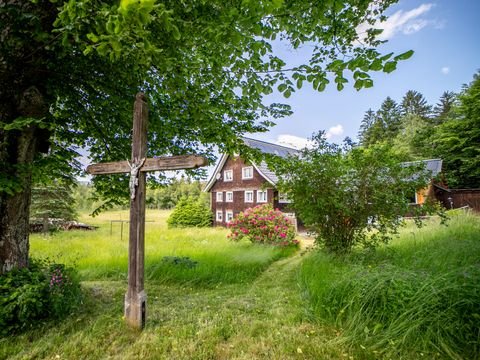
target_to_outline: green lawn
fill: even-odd
[[[149,210],[146,215],[145,260],[145,278],[159,284],[165,283],[189,285],[216,286],[223,283],[241,283],[253,280],[274,261],[291,254],[292,250],[287,250],[263,246],[252,246],[249,242],[234,243],[226,239],[227,229],[211,228],[167,229],[166,222],[169,212],[165,211]],[[83,280],[126,280],[127,272],[128,237],[128,224],[123,224],[123,235],[121,231],[121,225],[117,222],[111,223],[111,220],[128,220],[128,211],[111,211],[92,219],[84,214],[80,220],[99,227],[98,231],[79,231],[65,232],[46,237],[36,234],[31,237],[31,254],[37,257],[48,257],[60,262],[76,265]],[[193,268],[173,265],[164,257],[186,257],[197,265]]]
[[[358,251],[342,261],[318,252],[292,251],[227,241],[225,229],[167,229],[165,222],[169,212],[148,210],[146,230],[146,257],[147,325],[142,333],[127,328],[122,318],[126,278],[127,239],[120,240],[120,225],[116,223],[110,236],[110,220],[127,219],[127,211],[106,212],[93,220],[83,217],[83,221],[100,226],[96,232],[72,231],[45,237],[37,235],[31,237],[31,252],[34,257],[46,257],[76,265],[79,270],[87,296],[83,308],[65,320],[57,323],[49,322],[23,334],[0,339],[0,358],[19,359],[347,359],[377,359],[460,358],[466,354],[479,357],[478,327],[472,307],[480,308],[478,279],[475,272],[480,260],[480,221],[478,217],[455,218],[446,229],[433,222],[420,231],[408,226],[393,244],[372,254]],[[449,329],[439,337],[431,334],[445,314],[432,312],[445,311],[452,326],[464,326],[455,340],[447,336]],[[408,307],[416,297],[421,304],[420,321],[408,323]],[[166,263],[164,256],[187,257],[198,264],[194,267]],[[424,288],[453,283],[452,288],[437,287],[435,301],[431,302]],[[462,289],[448,306],[439,306],[439,301]],[[393,316],[404,320],[388,325]],[[375,291],[381,288],[391,289],[392,293]],[[467,310],[468,314],[458,314],[459,309]],[[407,335],[414,332],[418,341]],[[400,285],[387,287],[392,282]],[[461,341],[453,347],[452,341]]]

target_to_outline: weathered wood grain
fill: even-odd
[[[146,172],[187,169],[197,168],[208,164],[206,158],[194,155],[185,155],[144,159],[147,151],[147,139],[148,107],[145,95],[139,92],[136,97],[133,114],[133,130],[131,163],[135,165],[133,172],[128,161],[123,161],[93,164],[87,167],[87,172],[92,175],[130,173],[130,190],[131,194],[130,211],[128,273],[128,288],[125,298],[125,316],[126,322],[135,328],[141,329],[145,326],[146,316],[146,294],[144,288],[144,263],[145,249],[144,245],[145,225],[145,210]]]
[[[152,158],[147,158],[139,171],[144,172],[189,169],[196,168],[208,165],[207,159],[201,156],[195,155],[181,155],[177,156]],[[108,162],[89,165],[86,170],[91,175],[113,174],[128,173],[130,172],[130,167],[128,161],[119,161],[115,162]]]

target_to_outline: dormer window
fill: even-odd
[[[225,182],[229,181],[233,181],[233,170],[225,170],[224,173],[224,180]]]
[[[253,177],[253,166],[248,166],[250,167],[243,167],[242,170],[242,179],[252,179]]]

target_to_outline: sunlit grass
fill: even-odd
[[[398,358],[418,358],[424,356],[431,358],[479,358],[480,349],[480,217],[462,215],[453,217],[447,226],[440,226],[438,220],[432,220],[420,231],[410,223],[390,246],[381,248],[375,253],[356,252],[346,259],[339,260],[322,253],[314,254],[303,263],[301,274],[301,284],[309,301],[313,315],[319,321],[337,326],[342,334],[338,341],[355,347],[360,352],[375,357]]]
[[[225,229],[168,229],[165,224],[169,212],[153,211],[147,212],[147,222],[146,257],[147,327],[141,332],[128,329],[122,317],[126,286],[127,232],[124,227],[124,238],[120,240],[120,224],[114,224],[111,236],[109,219],[126,219],[127,211],[106,213],[95,219],[83,218],[84,222],[100,225],[99,230],[92,232],[73,231],[46,237],[35,235],[32,239],[32,254],[36,257],[53,257],[61,261],[76,262],[81,274],[86,295],[84,307],[63,322],[42,324],[36,329],[14,337],[0,339],[0,359],[58,358],[79,359],[299,359],[395,359],[478,358],[478,320],[479,298],[480,220],[476,217],[453,218],[448,227],[441,227],[435,219],[420,231],[409,225],[392,244],[373,253],[357,252],[345,259],[334,258],[319,252],[289,254],[284,250],[227,241]],[[164,256],[186,257],[199,263],[194,267],[165,263]]]
[[[235,243],[226,238],[227,230],[223,228],[200,228],[170,229],[165,226],[169,211],[148,210],[146,217],[145,256],[145,273],[146,279],[158,282],[173,283],[177,282],[203,285],[225,283],[237,283],[251,280],[273,262],[292,253],[292,249],[285,249],[255,245],[248,242]],[[100,227],[95,231],[81,231],[59,232],[49,236],[33,235],[31,239],[31,254],[35,257],[48,257],[60,262],[76,265],[83,280],[125,280],[127,276],[128,244],[128,223],[123,223],[123,234],[120,222],[111,222],[111,220],[128,220],[128,211],[117,211],[102,214],[94,219],[84,215],[81,220]],[[187,258],[196,266],[190,267],[165,261],[165,257]]]
[[[224,229],[196,229],[170,230],[165,228],[165,212],[149,212],[149,218],[159,219],[158,223],[147,223],[147,278],[145,284],[147,295],[147,326],[141,333],[128,328],[122,318],[125,289],[126,253],[126,239],[120,241],[118,229],[110,236],[109,214],[89,222],[102,226],[97,232],[68,232],[45,238],[36,235],[32,240],[32,252],[34,256],[48,256],[70,261],[76,261],[84,279],[83,286],[87,295],[84,307],[67,319],[58,323],[49,322],[32,331],[9,338],[0,339],[0,358],[17,359],[35,358],[42,359],[107,359],[292,359],[301,358],[336,359],[350,354],[342,347],[327,341],[334,333],[330,327],[317,327],[307,321],[297,284],[296,271],[303,258],[297,253],[290,257],[292,251],[245,243],[233,243],[226,240]],[[163,264],[163,256],[187,256],[199,264],[194,268]]]

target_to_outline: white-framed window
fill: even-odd
[[[233,170],[225,170],[224,173],[224,181],[233,181]]]
[[[216,213],[216,221],[221,222],[223,221],[223,211],[219,210],[217,210]]]
[[[244,202],[247,203],[253,203],[253,199],[254,195],[253,197],[254,192],[252,191],[247,191],[249,190],[245,191],[244,196]]]
[[[216,195],[216,202],[223,202],[223,192],[217,192]]]
[[[253,177],[253,166],[248,166],[250,167],[243,167],[242,170],[242,179],[252,179]]]
[[[226,221],[227,223],[233,220],[233,211],[231,210],[226,210],[225,217],[226,215]]]
[[[227,193],[226,191],[226,200],[224,201],[229,202],[233,202],[233,192],[228,191]]]
[[[257,190],[257,201],[258,203],[262,203],[267,202],[267,190]]]
[[[278,199],[279,203],[289,203],[292,201],[288,198],[288,194],[284,193],[279,193],[278,195]]]

